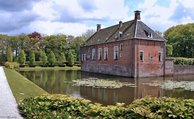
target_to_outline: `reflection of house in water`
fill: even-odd
[[[149,83],[152,81],[153,81],[157,79],[153,79],[149,78],[150,79],[130,79],[131,83],[135,84],[135,86],[129,87],[124,87],[116,89],[104,88],[98,88],[83,86],[80,87],[80,95],[85,98],[86,98],[95,102],[98,102],[103,104],[108,105],[114,104],[118,102],[122,102],[128,104],[132,102],[133,100],[144,97],[149,95],[151,96],[160,97],[164,96],[163,88],[162,90],[160,87],[156,87],[147,85],[145,85],[145,83]],[[94,74],[90,74],[96,77],[107,79],[123,81],[129,81],[129,78],[120,77],[116,77],[101,75],[97,76]],[[164,78],[160,78],[156,80],[158,81],[163,81]],[[84,77],[81,78],[86,78],[90,76],[88,75]],[[108,78],[109,77],[111,78]]]
[[[133,101],[135,97],[134,98],[135,94],[135,88],[125,87],[123,87],[118,89],[102,88],[96,88],[83,86],[81,87],[80,88],[80,95],[85,98],[86,98],[95,102],[101,103],[105,105],[109,105],[114,104],[118,102],[126,103],[127,104]]]

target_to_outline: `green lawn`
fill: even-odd
[[[76,66],[70,67],[65,66],[67,67],[25,67],[17,69],[20,71],[24,71],[37,70],[80,70],[80,67]]]
[[[42,89],[38,86],[32,82],[21,75],[21,74],[14,70],[10,69],[4,68],[5,73],[9,84],[14,96],[15,96],[17,103],[21,100],[23,100],[25,98],[39,96],[45,94],[49,94],[44,90]]]

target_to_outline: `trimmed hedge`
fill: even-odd
[[[91,101],[81,98],[76,98],[71,96],[61,95],[43,95],[45,96],[40,96],[38,97],[25,99],[21,102],[19,104],[19,108],[23,116],[30,119],[32,118],[36,119],[49,118],[85,118],[100,118],[123,119],[127,118],[130,119],[159,118],[159,119],[166,118],[175,118],[184,119],[182,118],[193,119],[194,117],[194,100],[192,99],[184,99],[166,98],[162,98],[146,97],[142,99],[139,99],[133,102],[132,104],[126,105],[119,103],[113,106],[103,106],[100,104],[96,103],[92,103]]]
[[[14,69],[15,68],[19,68],[19,64],[16,62],[5,62],[4,65],[6,68]]]
[[[177,65],[194,65],[194,58],[190,58],[178,57],[173,57],[174,64]]]

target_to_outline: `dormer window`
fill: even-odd
[[[152,33],[148,32],[149,31],[144,30],[145,33],[148,38],[152,38]]]
[[[119,34],[117,35],[119,35],[119,39],[122,38],[123,33],[120,31],[119,30]]]
[[[116,34],[115,39],[119,40],[120,39],[123,37],[123,32],[119,31],[117,35]]]

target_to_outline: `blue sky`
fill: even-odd
[[[80,35],[89,29],[96,29],[96,24],[101,24],[103,28],[116,24],[120,21],[128,21],[134,19],[134,11],[137,10],[143,11],[141,13],[141,20],[150,27],[155,30],[163,32],[170,27],[179,24],[183,24],[190,23],[194,22],[194,0],[4,0],[0,0],[0,33],[5,34],[14,35],[24,33],[30,33],[34,31],[49,35],[63,33],[61,34],[73,35],[77,36]]]

